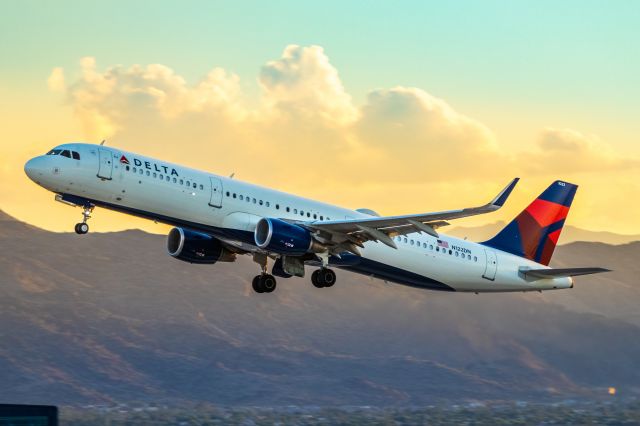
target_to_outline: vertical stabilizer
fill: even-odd
[[[563,227],[578,186],[573,184],[561,181],[555,181],[520,214],[494,237],[482,244],[535,261],[548,266]]]

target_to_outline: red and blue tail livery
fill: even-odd
[[[548,265],[557,243],[578,186],[564,181],[555,181],[535,200],[497,235],[482,244],[523,257],[544,265]]]

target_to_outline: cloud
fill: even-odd
[[[562,170],[565,174],[632,166],[638,162],[624,159],[598,138],[567,129],[545,129],[539,141],[525,153],[511,153],[500,144],[495,134],[483,123],[457,110],[447,102],[419,88],[403,86],[371,90],[362,106],[355,105],[322,47],[290,45],[285,48],[280,58],[267,62],[260,71],[261,97],[246,102],[238,76],[221,68],[215,68],[193,85],[168,66],[158,64],[109,67],[101,71],[91,56],[80,61],[81,75],[76,81],[65,83],[62,69],[52,71],[52,90],[63,88],[90,140],[111,139],[113,144],[221,173],[240,172],[242,178],[292,191],[304,189],[309,196],[335,193],[334,188],[348,182],[350,197],[378,193],[423,193],[444,195],[473,188],[492,189],[514,175],[544,176]]]
[[[52,71],[47,81],[48,86],[51,91],[56,92],[65,92],[66,88],[64,73],[63,68],[57,67],[52,69]]]
[[[446,173],[446,179],[451,179],[450,170],[454,167],[465,168],[473,165],[475,169],[482,169],[484,164],[490,172],[490,165],[505,157],[499,151],[496,139],[492,132],[481,123],[458,112],[443,100],[435,97],[419,88],[397,87],[390,89],[379,89],[370,93],[361,111],[361,118],[357,124],[359,138],[364,146],[379,150],[388,163],[397,163],[410,177],[438,179],[442,173]]]
[[[636,157],[624,156],[614,151],[611,146],[607,144],[595,135],[587,135],[572,129],[545,128],[536,144],[536,149],[522,156],[522,164],[526,164],[528,169],[536,173],[546,173],[550,170],[559,170],[573,172],[596,172],[606,170],[619,170],[640,167],[640,160]]]
[[[137,123],[136,117],[147,119],[155,114],[158,119],[169,121],[185,114],[196,112],[203,112],[223,114],[232,120],[241,118],[243,111],[239,103],[240,90],[238,77],[220,68],[213,69],[204,79],[194,86],[188,85],[184,78],[165,65],[151,64],[146,66],[136,65],[126,68],[119,66],[111,67],[103,72],[97,71],[95,58],[87,57],[81,59],[81,78],[67,88],[67,94],[88,135],[93,138],[110,137],[121,131],[128,131],[128,125]]]
[[[280,113],[300,118],[323,119],[327,125],[343,125],[351,123],[357,119],[358,113],[357,109],[352,103],[351,97],[345,90],[335,67],[330,64],[329,59],[320,46],[303,47],[296,45],[288,45],[280,58],[269,62],[262,67],[259,80],[264,92],[263,102],[267,106]]]

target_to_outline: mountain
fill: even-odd
[[[567,224],[563,229],[559,242],[562,244],[566,244],[574,242],[599,242],[614,245],[626,244],[631,242],[640,241],[640,235],[632,235],[620,234],[604,231],[592,231],[581,229]],[[475,227],[465,227],[459,226],[443,228],[444,233],[461,238],[467,238],[472,241],[485,241],[497,234],[500,230],[506,226],[506,222],[500,221],[494,223]]]
[[[634,306],[638,306],[638,243],[621,246],[580,242],[560,247],[554,261],[559,265],[599,265],[616,269],[615,273],[579,279],[574,289],[540,294],[472,294],[440,293],[408,288],[338,271],[338,283],[330,289],[316,289],[305,279],[281,279],[276,293],[255,295],[249,283],[259,268],[246,256],[231,264],[189,265],[166,255],[163,237],[138,231],[84,235],[47,232],[0,215],[0,402],[74,404],[135,401],[194,402],[204,401],[228,405],[426,405],[438,401],[584,398],[604,395],[607,386],[616,386],[622,395],[639,391],[640,327]]]

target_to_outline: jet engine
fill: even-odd
[[[204,264],[213,264],[217,262],[233,262],[236,258],[236,254],[225,249],[221,241],[207,234],[176,227],[169,232],[167,239],[167,249],[169,254],[177,259],[191,263]]]
[[[313,238],[309,230],[296,224],[292,224],[282,220],[273,218],[263,218],[258,221],[254,234],[254,239],[257,246],[263,249],[280,254],[293,256],[297,256],[309,253],[318,253],[327,249]]]

